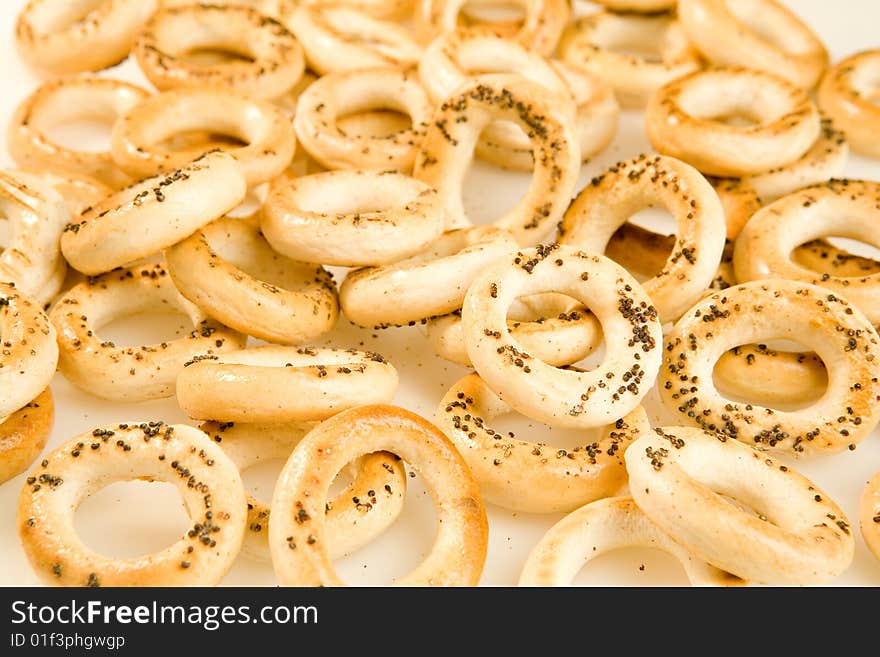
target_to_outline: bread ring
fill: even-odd
[[[314,339],[333,328],[338,318],[338,303],[336,287],[331,274],[321,267],[291,260],[273,251],[260,232],[258,221],[254,218],[239,219],[223,218],[208,225],[187,239],[166,251],[168,271],[181,294],[217,321],[236,330],[263,340],[286,344],[300,344]]]
[[[329,488],[336,474],[348,463],[365,454],[380,451],[395,453],[421,474],[434,500],[438,522],[436,538],[429,554],[417,568],[394,583],[400,586],[454,586],[477,585],[487,553],[488,531],[486,515],[479,489],[464,460],[451,443],[435,426],[417,415],[393,406],[367,406],[346,411],[320,424],[301,441],[288,460],[279,478],[272,501],[273,519],[269,527],[269,541],[275,572],[281,584],[291,586],[331,586],[343,584],[331,563],[328,528],[325,524],[325,506]]]
[[[86,76],[60,78],[46,82],[19,104],[10,123],[7,135],[10,155],[21,167],[41,172],[45,170],[67,172],[90,176],[115,189],[130,183],[132,178],[120,169],[107,151],[88,151],[71,149],[50,138],[46,132],[65,123],[83,119],[101,119],[111,124],[115,119],[149,96],[148,92],[140,87],[118,80]]]
[[[880,418],[880,381],[876,376],[875,360],[880,352],[880,340],[865,316],[845,300],[826,289],[795,281],[770,279],[735,286],[704,298],[682,317],[667,338],[663,365],[658,381],[661,396],[668,409],[684,421],[760,448],[810,453],[839,451],[856,444],[870,433]],[[787,339],[799,342],[816,352],[828,370],[828,385],[824,395],[813,403],[797,411],[786,411],[730,401],[720,394],[713,383],[712,372],[722,354],[737,346],[761,342],[770,339]]]
[[[239,161],[249,187],[275,178],[291,163],[295,149],[295,135],[283,110],[270,103],[211,88],[190,88],[163,92],[141,102],[119,118],[113,128],[111,142],[113,159],[125,170],[138,177],[145,177],[180,168],[210,149],[203,144],[170,151],[157,144],[174,135],[194,131],[204,131],[229,135],[243,142],[243,146],[222,148]]]
[[[127,57],[137,32],[157,7],[157,0],[30,0],[19,14],[15,28],[15,41],[18,52],[28,64],[55,74],[95,71],[115,65]]]
[[[455,445],[467,462],[479,484],[485,501],[511,510],[528,513],[546,513],[569,512],[589,502],[614,494],[626,481],[623,453],[631,442],[651,428],[645,411],[639,406],[625,417],[603,428],[600,435],[584,435],[585,444],[570,450],[559,449],[518,439],[511,434],[505,435],[490,427],[493,418],[511,412],[510,407],[498,398],[475,372],[456,382],[441,401],[435,415],[435,423]]]
[[[735,240],[751,217],[762,207],[764,199],[759,195],[748,179],[740,179],[708,178],[717,193],[723,207],[727,226],[726,236],[730,240]]]
[[[51,431],[54,420],[54,403],[51,391],[48,387],[33,400],[9,415],[0,422],[0,484],[4,483],[28,469],[43,449]]]
[[[553,93],[543,86],[516,75],[489,75],[476,77],[460,88],[439,107],[428,130],[415,166],[414,177],[437,189],[449,215],[451,229],[471,225],[463,206],[461,188],[477,141],[484,128],[498,120],[514,121],[530,138],[535,165],[530,186],[519,202],[510,210],[495,220],[494,225],[511,231],[521,244],[534,244],[545,238],[564,213],[576,185],[581,162],[572,118],[571,101],[563,96]]]
[[[18,291],[44,305],[58,293],[66,271],[66,265],[59,249],[59,240],[70,216],[64,199],[52,186],[37,176],[20,172],[0,172],[0,218],[8,219],[10,238],[5,249],[0,250],[0,281],[11,283]]]
[[[398,517],[403,507],[406,489],[406,473],[401,461],[394,455],[380,452],[366,455],[350,466],[352,482],[327,503],[326,519],[331,560],[351,553],[370,542],[387,529]],[[241,424],[208,422],[199,428],[213,438],[241,472],[261,462],[276,459],[287,459],[297,444],[314,427],[314,423],[286,424]],[[255,560],[268,562],[270,558],[268,536],[270,506],[248,494],[248,522],[242,552]]]
[[[400,173],[362,170],[337,170],[297,178],[283,177],[273,182],[263,207],[262,229],[269,243],[279,252],[302,261],[352,267],[390,264],[421,252],[442,234],[445,221],[445,213],[435,190],[423,183]]]
[[[54,328],[38,304],[19,293],[13,285],[0,281],[0,338],[2,345],[0,352],[0,419],[8,416],[35,399],[49,384],[54,374],[58,358],[58,347]]]
[[[792,261],[790,254],[797,246],[818,238],[828,236],[847,237],[880,246],[876,233],[877,205],[880,200],[880,183],[864,181],[834,180],[825,184],[804,189],[782,198],[759,211],[747,225],[737,241],[734,256],[734,264],[738,280],[743,282],[768,278],[785,278],[819,285],[845,297],[863,312],[872,323],[880,323],[880,273],[871,273],[856,277],[845,277],[816,272]]]
[[[573,299],[560,294],[541,294],[518,300],[508,312],[508,326],[512,336],[534,357],[553,366],[569,365],[587,357],[602,344],[601,326],[595,316]],[[427,321],[426,336],[439,357],[471,368],[462,329],[461,310]]]
[[[674,81],[659,89],[651,99],[646,110],[647,135],[654,147],[660,152],[688,162],[704,173],[717,176],[736,177],[762,173],[791,164],[804,156],[821,135],[821,120],[815,105],[807,94],[781,78],[756,70],[722,68],[697,72]],[[723,117],[744,115],[754,120],[756,124],[743,126],[724,123]]]
[[[354,350],[303,347],[263,346],[193,360],[177,377],[177,399],[184,412],[195,419],[243,422],[296,422],[322,420],[354,406],[391,401],[398,387],[398,376],[394,367],[378,354]]]
[[[701,68],[702,62],[697,51],[693,48],[675,17],[664,14],[653,15],[619,14],[605,11],[584,16],[573,23],[564,34],[559,49],[562,59],[573,66],[584,68],[612,87],[621,105],[630,108],[644,108],[656,90],[669,82]],[[627,54],[631,51],[645,54]]]
[[[38,174],[42,179],[53,187],[63,198],[67,206],[71,217],[78,217],[81,213],[97,204],[113,192],[112,188],[94,178],[70,172],[57,172],[45,171]]]
[[[246,337],[208,318],[180,295],[164,268],[157,264],[114,271],[75,286],[58,301],[50,313],[50,318],[57,331],[60,350],[59,368],[66,378],[82,389],[100,398],[118,401],[139,401],[168,397],[174,394],[174,385],[178,373],[188,361],[200,355],[210,355],[243,348]],[[118,318],[143,312],[166,312],[175,310],[188,316],[194,330],[186,336],[157,344],[121,348],[97,333],[102,327]]]
[[[182,240],[235,207],[244,200],[246,192],[245,175],[235,157],[219,151],[212,151],[169,174],[163,174],[137,183],[106,198],[66,226],[61,237],[61,249],[65,257],[74,268],[88,275],[98,274],[154,254]]]
[[[873,476],[866,486],[860,499],[859,516],[860,527],[863,539],[871,552],[880,560],[880,471]]]
[[[437,38],[427,49],[419,65],[420,78],[432,101],[440,103],[470,78],[486,71],[516,73],[573,99],[576,105],[575,124],[582,160],[586,161],[607,146],[613,139],[617,131],[619,107],[610,88],[591,75],[559,61],[549,61],[518,43],[500,37],[486,30],[469,29],[452,32]],[[487,127],[480,137],[475,150],[477,156],[503,167],[527,171],[534,167],[531,143],[523,131],[509,122],[496,122]]]
[[[294,33],[304,48],[309,68],[322,75],[330,73],[382,66],[407,69],[415,65],[421,56],[422,48],[412,37],[407,29],[395,23],[375,18],[349,7],[341,6],[318,7],[301,4],[281,20],[290,31]]]
[[[633,498],[643,512],[674,539],[698,558],[746,580],[775,585],[803,585],[823,581],[842,573],[853,560],[854,540],[846,516],[832,500],[802,475],[772,458],[719,434],[686,427],[663,427],[645,435],[634,443],[625,454]],[[724,495],[753,508],[753,514],[727,500]]]
[[[66,586],[152,586],[217,585],[226,574],[241,548],[247,514],[245,493],[239,473],[227,456],[201,431],[185,425],[167,425],[162,422],[143,422],[104,426],[74,437],[57,449],[33,470],[22,491],[18,507],[18,531],[25,553],[35,571],[46,584]],[[185,502],[184,506],[194,524],[187,534],[165,550],[132,559],[114,559],[98,554],[82,543],[75,530],[74,512],[83,499],[112,483],[139,477],[175,484]]]
[[[511,407],[527,416],[554,426],[585,428],[607,425],[632,412],[646,394],[660,365],[662,332],[657,313],[646,292],[624,269],[604,257],[575,250],[567,246],[555,244],[521,251],[513,258],[487,266],[472,283],[464,302],[462,317],[467,352],[476,370],[494,392]],[[508,308],[517,297],[543,292],[559,292],[575,298],[586,306],[600,321],[605,339],[605,354],[602,363],[591,371],[557,369],[533,357],[511,336],[506,320]]]
[[[512,31],[504,22],[480,22],[481,29],[490,29],[497,32],[501,36],[514,40],[543,56],[548,57],[553,53],[570,16],[571,8],[567,0],[512,0],[512,2],[500,3],[496,0],[481,0],[476,3],[466,0],[421,0],[416,4],[415,19],[416,32],[423,41],[457,30],[460,20],[460,15],[466,4],[473,4],[490,6],[500,4],[515,5],[522,8],[525,15],[521,25]]]
[[[431,118],[432,108],[416,76],[403,71],[384,67],[332,73],[324,76],[309,86],[300,96],[294,121],[294,129],[303,148],[320,163],[329,168],[398,169],[403,171],[411,169],[427,125]],[[341,133],[336,123],[337,117],[352,113],[378,109],[391,109],[406,113],[412,118],[412,127],[384,138]]]
[[[843,133],[835,128],[830,120],[823,118],[821,122],[822,128],[821,135],[803,157],[788,165],[757,175],[747,176],[744,180],[758,195],[763,203],[769,203],[797,190],[809,186],[826,182],[842,174],[849,158],[849,146]]]
[[[880,50],[868,50],[853,55],[836,64],[825,76],[819,88],[818,95],[819,106],[844,133],[855,151],[874,158],[880,158],[880,145],[877,140],[878,126],[880,126],[880,108],[876,103],[878,96],[875,82],[880,71]]]
[[[646,516],[630,497],[612,497],[592,502],[570,513],[552,527],[530,553],[520,576],[519,585],[529,587],[568,586],[585,563],[604,553],[622,548],[635,547],[659,549],[673,556],[682,566],[692,586],[721,586],[742,585],[741,580],[698,559],[672,539]]]
[[[662,269],[644,284],[663,322],[675,321],[699,298],[715,277],[722,254],[726,227],[724,211],[715,191],[699,172],[686,163],[662,155],[652,158],[642,155],[636,159],[615,165],[609,172],[592,180],[580,193],[566,212],[560,227],[559,242],[590,252],[602,253],[613,235],[633,214],[656,203],[665,206],[677,220],[677,239]]]
[[[785,79],[798,87],[809,89],[816,85],[828,65],[829,55],[823,43],[813,31],[782,3],[775,0],[738,0],[734,3],[723,0],[678,0],[678,17],[689,39],[712,63],[727,66],[740,66],[769,72]]]
[[[480,270],[493,261],[513,254],[517,247],[512,235],[506,231],[489,226],[447,231],[423,252],[412,257],[389,265],[359,269],[350,271],[340,287],[340,303],[345,316],[352,322],[362,327],[384,328],[391,326],[410,325],[460,309],[469,286]]]
[[[678,0],[592,0],[597,4],[604,6],[606,9],[617,12],[646,13],[650,14],[664,11],[675,10]]]
[[[228,5],[193,4],[179,7],[164,7],[153,15],[139,35],[133,50],[139,66],[151,83],[160,90],[205,86],[218,88],[257,98],[277,98],[292,88],[302,76],[305,66],[304,52],[297,39],[278,22],[250,8]],[[227,61],[208,66],[201,66],[187,62],[183,57],[187,52],[200,49],[228,50],[250,58]]]

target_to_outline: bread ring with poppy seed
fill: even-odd
[[[533,587],[568,586],[585,563],[607,552],[623,548],[636,547],[659,549],[673,556],[682,566],[692,586],[731,586],[742,585],[743,581],[700,560],[680,545],[648,518],[630,497],[610,497],[592,502],[570,513],[552,527],[530,553],[520,576],[519,585]]]
[[[639,406],[625,417],[602,428],[600,436],[584,435],[586,443],[573,449],[556,449],[550,446],[521,440],[510,434],[504,435],[491,428],[491,422],[496,417],[512,410],[492,392],[478,374],[472,373],[456,382],[441,401],[435,415],[435,423],[457,447],[479,483],[486,501],[517,512],[536,513],[568,512],[594,500],[614,494],[626,481],[623,454],[631,442],[651,428],[645,411]]]
[[[390,401],[397,390],[398,380],[397,370],[379,354],[349,349],[273,346],[262,346],[195,359],[183,369],[177,379],[177,399],[184,412],[196,419],[257,423],[276,422],[297,422],[323,420],[351,407]]]
[[[241,167],[233,156],[219,151],[211,151],[172,173],[147,179],[113,194],[85,211],[65,227],[61,239],[61,249],[65,257],[74,268],[88,275],[96,275],[155,254],[183,240],[205,225],[220,217],[243,201],[246,194],[246,181]]]
[[[28,469],[43,449],[51,432],[54,420],[54,402],[51,389],[47,387],[42,393],[19,409],[2,419],[0,423],[0,484],[4,483]]]
[[[75,286],[61,297],[50,313],[50,318],[57,331],[60,350],[59,368],[66,378],[82,389],[101,398],[117,401],[140,401],[173,396],[176,376],[187,362],[200,355],[211,355],[241,348],[245,345],[246,337],[208,318],[197,308],[180,295],[163,266],[156,264],[113,271]],[[187,315],[194,329],[182,337],[157,344],[128,347],[120,347],[99,335],[100,328],[118,318],[142,312],[165,312],[176,311]]]
[[[478,583],[486,557],[488,538],[486,513],[477,484],[460,454],[439,429],[419,416],[396,407],[379,405],[350,409],[318,425],[295,448],[280,475],[272,501],[273,519],[269,527],[269,541],[275,573],[283,586],[338,586],[343,584],[331,562],[325,507],[331,483],[342,468],[362,455],[381,451],[395,454],[420,473],[434,501],[437,518],[437,534],[430,552],[417,568],[394,583],[399,586],[472,586]]]
[[[326,519],[331,558],[335,559],[350,554],[375,539],[395,521],[403,508],[406,489],[406,473],[402,463],[396,456],[382,452],[365,455],[348,466],[353,480],[328,503]],[[258,424],[208,422],[199,428],[213,438],[241,472],[259,463],[276,459],[287,459],[300,440],[314,427],[316,423],[280,423]],[[270,519],[270,506],[248,494],[248,522],[242,552],[258,561],[269,562],[268,526]]]
[[[546,87],[517,75],[500,74],[475,77],[443,102],[435,113],[416,161],[414,177],[437,189],[449,215],[450,223],[446,228],[458,228],[471,225],[463,206],[462,185],[477,142],[484,128],[498,120],[507,120],[517,124],[529,135],[535,164],[531,184],[520,201],[510,210],[494,221],[494,225],[511,231],[521,244],[534,244],[542,240],[563,215],[576,185],[581,163],[577,135],[574,127],[573,99],[552,92]]]
[[[880,353],[880,338],[865,316],[849,302],[825,289],[807,283],[778,279],[768,279],[735,286],[705,297],[682,317],[668,336],[658,386],[663,403],[685,423],[713,431],[762,449],[792,450],[796,453],[836,452],[856,444],[866,437],[880,420],[880,381],[876,375],[876,361]],[[713,382],[713,371],[721,355],[737,346],[764,342],[771,339],[786,339],[800,343],[815,351],[827,369],[828,385],[823,396],[806,407],[792,412],[732,401],[720,395]]]
[[[826,74],[819,88],[818,95],[819,106],[845,134],[855,151],[874,158],[880,158],[880,146],[876,137],[880,126],[880,109],[875,102],[878,96],[874,83],[880,70],[880,50],[869,50],[858,53],[839,62]]]
[[[647,393],[660,365],[662,332],[657,312],[644,289],[621,267],[605,257],[554,244],[521,251],[512,258],[487,266],[470,285],[462,311],[465,342],[470,360],[487,385],[508,405],[527,416],[554,426],[586,428],[606,425],[633,411]],[[520,296],[545,292],[558,292],[575,298],[598,318],[605,338],[605,354],[602,363],[592,370],[558,369],[533,357],[512,336],[507,325],[507,312],[513,301]]]
[[[218,584],[226,574],[241,549],[247,515],[245,492],[239,473],[232,461],[202,432],[192,427],[154,421],[103,426],[70,439],[34,468],[24,486],[19,499],[17,520],[19,536],[26,555],[37,574],[46,584],[60,586],[205,586]],[[168,482],[176,486],[184,501],[184,507],[194,524],[184,537],[161,551],[131,559],[115,559],[98,554],[83,543],[77,534],[73,514],[83,500],[111,483],[139,478]]]
[[[154,14],[141,31],[134,46],[133,53],[143,73],[158,90],[186,87],[214,87],[257,98],[277,98],[292,88],[303,75],[305,64],[303,49],[293,35],[278,22],[248,7],[231,5],[192,4],[178,7],[164,7]],[[249,58],[223,61],[207,66],[189,63],[182,55],[198,49],[227,50]]]
[[[714,566],[748,581],[779,585],[804,585],[824,581],[841,573],[853,562],[854,540],[846,517],[836,503],[801,474],[760,452],[720,434],[687,427],[662,427],[648,433],[634,443],[625,454],[633,498],[643,512],[681,545],[699,558]],[[743,504],[746,508],[731,503],[730,499]]]
[[[219,322],[245,334],[268,341],[285,344],[301,344],[315,339],[333,328],[338,318],[338,298],[332,275],[320,266],[291,260],[273,251],[261,234],[258,220],[254,217],[238,219],[229,217],[217,220],[166,251],[168,272],[182,295]]]
[[[58,360],[58,348],[55,331],[48,318],[37,303],[18,292],[13,285],[0,281],[0,340],[3,346],[0,356],[0,418],[6,417],[23,407],[37,397],[48,385],[54,374]]]

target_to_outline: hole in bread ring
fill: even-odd
[[[854,540],[846,517],[835,503],[804,476],[762,453],[719,434],[687,427],[662,427],[640,438],[627,450],[625,457],[633,497],[641,510],[677,542],[708,563],[747,580],[775,585],[803,585],[824,581],[844,571],[853,560]],[[730,502],[727,497],[751,507],[757,514],[753,514]]]
[[[181,296],[162,265],[157,264],[114,271],[75,286],[58,301],[50,313],[50,318],[57,331],[60,350],[59,368],[66,378],[82,389],[104,399],[134,401],[162,398],[173,395],[177,374],[189,360],[200,355],[209,355],[242,348],[246,340],[244,336],[208,318],[197,308]],[[101,337],[97,331],[115,319],[142,312],[166,312],[176,310],[186,315],[192,324],[192,332],[182,337],[157,344],[123,347]]]
[[[438,522],[437,535],[430,552],[416,569],[396,582],[399,586],[464,586],[478,584],[486,556],[488,537],[486,514],[477,484],[463,459],[451,443],[435,426],[413,413],[391,406],[367,406],[343,412],[317,426],[297,446],[280,475],[272,501],[273,519],[269,527],[269,541],[275,573],[283,586],[334,586],[343,584],[331,563],[325,514],[325,504],[331,483],[342,468],[364,454],[385,451],[395,454],[420,473],[434,500]]]
[[[657,312],[643,288],[622,268],[603,256],[581,252],[562,245],[549,245],[521,251],[514,258],[500,261],[484,269],[472,283],[464,302],[462,317],[467,352],[476,370],[491,389],[512,408],[527,416],[554,426],[585,428],[606,425],[631,412],[646,394],[660,364],[662,332]],[[558,369],[533,357],[513,338],[507,325],[507,310],[517,297],[542,292],[558,292],[575,298],[593,313],[601,324],[606,346],[604,359],[596,369],[588,372],[571,369]]]
[[[304,347],[264,346],[195,359],[181,371],[177,380],[177,398],[182,409],[194,419],[245,422],[293,422],[322,420],[353,406],[391,401],[399,384],[396,369],[377,353],[354,350]]]
[[[494,418],[510,412],[511,408],[493,393],[477,374],[473,373],[456,382],[441,401],[435,415],[435,423],[454,443],[467,462],[480,485],[486,501],[515,511],[530,513],[568,512],[582,505],[616,492],[626,481],[623,453],[632,441],[651,428],[647,416],[640,406],[623,418],[603,428],[600,436],[584,435],[584,440],[597,439],[573,449],[557,449],[548,445],[524,441],[496,431],[490,426]]]
[[[590,503],[570,513],[552,527],[530,553],[519,579],[519,586],[539,587],[556,586],[569,586],[585,563],[607,552],[628,547],[654,548],[667,552],[679,561],[693,586],[720,586],[743,585],[741,580],[702,561],[680,546],[642,512],[630,497],[611,497]]]
[[[166,251],[168,271],[181,294],[219,322],[243,333],[268,341],[285,344],[300,344],[314,339],[333,328],[338,318],[338,304],[336,288],[331,275],[323,267],[291,260],[273,251],[262,235],[256,218],[222,218],[208,225],[185,240]]]
[[[868,320],[847,301],[825,289],[805,283],[778,279],[768,279],[732,287],[704,298],[682,317],[667,338],[663,365],[658,380],[660,394],[667,408],[684,422],[722,433],[728,437],[762,449],[791,450],[797,453],[836,452],[856,444],[869,434],[880,419],[876,398],[880,393],[880,383],[875,375],[876,360],[880,351],[880,340]],[[794,411],[775,410],[752,403],[733,402],[720,394],[713,384],[713,370],[720,357],[730,349],[745,344],[760,343],[772,339],[792,340],[815,351],[827,370],[828,384],[823,396],[805,408]]]
[[[244,488],[235,465],[202,431],[185,425],[167,425],[162,422],[143,422],[104,426],[72,438],[53,452],[33,470],[21,493],[18,509],[18,531],[26,556],[41,579],[49,585],[85,586],[152,586],[217,585],[226,574],[241,548],[247,514]],[[83,544],[74,527],[74,513],[82,500],[113,482],[130,480],[137,477],[174,484],[182,496],[193,526],[179,541],[158,552],[134,559],[114,559],[98,554]]]
[[[160,90],[187,87],[210,86],[257,98],[277,98],[294,86],[303,74],[305,66],[303,49],[292,34],[279,23],[252,9],[240,6],[199,4],[179,7],[164,7],[155,13],[144,27],[134,45],[133,52],[141,69],[153,85]],[[202,66],[187,61],[184,55],[198,49],[212,49],[245,55],[249,59],[235,59]]]
[[[387,529],[398,517],[403,507],[406,490],[406,473],[401,461],[391,454],[379,452],[366,455],[349,465],[353,481],[327,503],[326,523],[330,545],[330,558],[334,559],[350,554],[370,542]],[[278,459],[287,459],[300,440],[314,427],[314,423],[281,423],[257,424],[208,422],[199,428],[218,443],[242,473],[258,463]],[[256,560],[268,562],[270,558],[268,539],[270,512],[269,504],[258,499],[253,495],[248,495],[248,522],[242,552]]]

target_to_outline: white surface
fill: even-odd
[[[179,497],[170,485],[138,482],[111,486],[85,502],[77,515],[77,526],[87,544],[111,556],[135,556],[159,549],[175,540],[189,525]],[[344,321],[322,343],[345,347],[362,347],[378,351],[394,362],[402,377],[396,403],[430,418],[443,394],[466,370],[435,357],[418,329],[396,329],[377,333],[356,329]],[[337,563],[343,576],[353,584],[383,584],[414,567],[432,544],[435,520],[430,501],[418,478],[410,479],[406,509],[394,526],[372,545]],[[58,374],[52,384],[56,405],[56,422],[47,450],[102,423],[154,419],[176,422],[187,421],[173,399],[139,404],[112,404],[84,394]],[[874,0],[786,0],[826,40],[834,61],[859,50],[879,46],[880,5]],[[489,507],[490,546],[482,583],[492,585],[514,585],[530,549],[559,517],[516,514]],[[845,509],[855,530],[858,498],[866,481],[880,466],[880,438],[875,431],[855,452],[788,463],[812,478]],[[670,558],[654,551],[626,550],[594,560],[577,578],[578,584],[655,585],[686,584],[682,569]],[[21,64],[12,45],[13,19],[25,0],[7,0],[0,7],[0,103],[0,121],[6,122],[19,102],[38,82]],[[0,585],[39,583],[19,546],[15,523],[17,500],[25,475],[0,486]],[[466,184],[466,205],[474,216],[488,218],[513,202],[528,177],[477,165]],[[584,181],[613,162],[649,150],[639,114],[625,114],[615,144],[583,170]],[[178,318],[157,318],[148,328],[136,321],[117,323],[103,332],[118,343],[140,344],[168,338],[179,326]],[[511,416],[498,421],[496,429],[516,430],[521,437],[564,447],[576,441],[575,432],[552,431],[542,425]],[[855,563],[833,584],[880,584],[880,563],[870,555],[857,531]],[[233,585],[270,585],[276,582],[271,567],[240,557],[224,582]],[[261,497],[269,499],[276,469],[264,465],[260,471],[246,473],[245,481]],[[853,158],[846,172],[847,176],[880,179],[880,163]],[[104,74],[146,84],[135,65],[130,61]],[[0,166],[12,165],[0,130]],[[95,126],[78,126],[76,130],[88,132],[90,140],[96,137]],[[654,420],[659,407],[656,398],[647,402]]]

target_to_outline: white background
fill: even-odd
[[[190,525],[176,491],[170,484],[117,483],[84,502],[77,515],[77,528],[88,546],[111,556],[130,557],[160,549],[177,539]],[[400,371],[401,385],[395,402],[430,418],[443,394],[466,370],[436,358],[417,329],[390,330],[377,334],[352,328],[344,319],[324,342],[336,346],[374,349],[389,358]],[[435,519],[429,497],[417,478],[409,480],[406,510],[391,529],[370,546],[338,562],[339,571],[350,583],[383,584],[411,570],[432,545]],[[47,450],[100,424],[157,419],[173,422],[187,421],[173,399],[137,404],[116,404],[99,400],[71,386],[59,373],[51,384],[57,407],[56,423]],[[880,46],[880,4],[873,0],[785,0],[824,38],[834,61],[859,50]],[[490,506],[490,546],[482,583],[492,585],[514,585],[529,550],[560,516],[515,514]],[[875,431],[855,452],[789,463],[809,476],[839,503],[856,527],[858,497],[868,477],[880,467],[880,438]],[[577,584],[674,585],[687,583],[682,570],[670,557],[653,551],[625,550],[593,560],[579,575]],[[25,0],[0,1],[0,117],[7,122],[17,104],[38,84],[37,79],[22,65],[14,49],[12,38],[15,17]],[[528,178],[477,164],[465,184],[466,206],[473,217],[488,219],[513,203]],[[0,584],[38,584],[18,542],[15,520],[17,500],[25,475],[0,485]],[[643,135],[641,115],[625,113],[616,143],[584,169],[584,180],[618,160],[651,150]],[[148,327],[138,321],[120,321],[101,331],[108,339],[132,345],[165,340],[182,326],[180,317],[152,317]],[[520,437],[564,447],[583,442],[584,435],[556,430],[512,416],[500,419],[495,428],[516,431]],[[834,584],[880,584],[880,566],[857,535],[856,561]],[[275,584],[271,566],[240,557],[225,580],[226,585]],[[59,131],[57,137],[72,143],[106,144],[106,131],[100,126],[78,124]],[[244,474],[247,486],[261,497],[268,500],[280,462]],[[880,163],[853,158],[846,172],[847,176],[880,179]],[[130,61],[103,74],[146,84],[135,65]],[[0,130],[0,166],[12,166]],[[654,398],[646,402],[654,420],[660,411]]]

